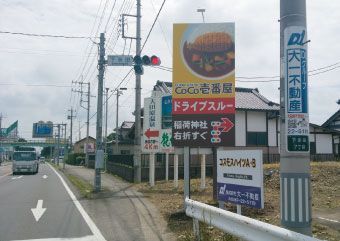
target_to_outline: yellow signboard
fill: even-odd
[[[206,24],[174,24],[173,74],[173,98],[226,98],[235,97],[235,46],[234,23],[211,23]]]

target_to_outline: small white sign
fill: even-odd
[[[109,55],[107,58],[107,65],[110,66],[132,66],[133,64],[133,56],[131,55]]]
[[[263,182],[262,151],[260,150],[235,150],[231,151],[221,150],[217,150],[217,170],[218,200],[257,208],[264,208]]]

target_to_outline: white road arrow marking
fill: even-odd
[[[46,210],[47,209],[42,207],[43,205],[43,200],[38,200],[37,205],[37,207],[36,208],[32,208],[31,210],[35,218],[35,219],[37,223],[42,216]]]
[[[14,180],[15,179],[20,179],[24,176],[20,176],[18,177],[14,177],[10,178]]]
[[[47,177],[49,176],[46,175],[42,176],[44,179],[49,178]]]

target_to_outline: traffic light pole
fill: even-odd
[[[103,166],[103,145],[102,136],[103,108],[103,84],[105,64],[105,49],[104,45],[105,41],[105,37],[104,33],[100,34],[99,54],[98,69],[99,69],[98,82],[98,91],[97,108],[97,112],[96,135],[96,143],[95,178],[95,191],[98,192],[101,190],[101,174],[100,170]]]
[[[293,107],[287,103],[292,98],[287,89],[289,83],[292,83],[292,78],[299,76],[299,82],[301,85],[300,92],[302,97],[304,90],[306,93],[306,100],[301,100],[301,105],[308,105],[307,58],[307,49],[305,44],[307,43],[306,16],[306,0],[280,0],[280,62],[281,66],[280,89],[280,181],[281,217],[281,226],[287,229],[307,235],[312,236],[312,230],[311,198],[310,185],[310,165],[309,142],[308,137],[306,139],[304,149],[299,145],[304,152],[292,148],[292,137],[302,140],[301,136],[290,136],[290,143],[287,138],[288,133],[287,128],[296,128],[294,127],[286,126],[287,122],[286,119],[296,115],[303,115],[307,122],[307,131],[306,136],[309,135],[308,110],[302,111],[295,115],[288,114],[288,109],[291,113]],[[288,65],[294,61],[298,62],[297,66],[291,67]],[[298,87],[289,87],[289,89],[298,89]],[[302,81],[306,84],[302,87]],[[289,72],[290,70],[294,75]]]
[[[141,182],[141,127],[141,75],[137,74],[136,75],[136,81],[135,108],[135,136],[134,159],[134,182],[138,182],[137,183]],[[137,0],[137,14],[136,43],[136,55],[140,57],[141,47],[141,7],[140,0]]]

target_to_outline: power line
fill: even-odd
[[[39,34],[25,33],[19,32],[1,31],[0,29],[0,33],[3,34],[21,35],[33,37],[42,37],[57,38],[74,39],[88,39],[92,41],[93,41],[91,37],[75,36],[57,35]],[[96,38],[98,37],[93,37]]]
[[[143,45],[141,49],[141,53],[144,48],[145,44],[146,44],[151,33],[156,22],[163,7],[166,1],[167,0],[164,0],[159,10],[155,19],[149,32]]]

